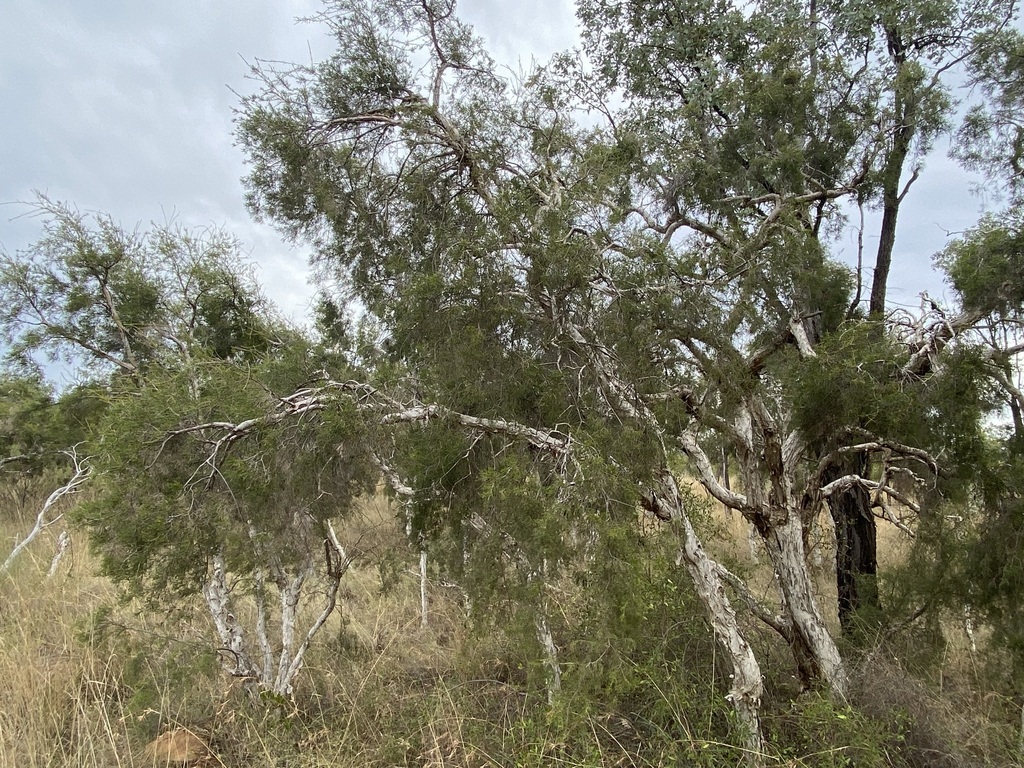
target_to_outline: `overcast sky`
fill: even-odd
[[[270,296],[294,318],[303,316],[313,290],[306,284],[306,254],[294,249],[269,228],[253,223],[244,208],[241,178],[246,172],[240,151],[233,144],[232,112],[238,93],[248,90],[245,61],[257,58],[297,61],[322,60],[333,48],[317,25],[295,23],[296,18],[316,13],[320,0],[179,0],[157,3],[134,0],[5,0],[0,31],[0,203],[29,200],[34,189],[83,209],[106,211],[127,227],[175,218],[186,225],[223,225],[243,241],[260,268],[259,278]],[[937,277],[927,277],[931,254],[943,246],[948,231],[962,230],[976,220],[979,201],[967,193],[967,177],[943,156],[944,144],[932,159],[901,214],[901,230],[891,280],[893,298],[917,305],[916,293],[925,287],[938,297],[943,291]],[[459,13],[476,27],[499,62],[513,66],[539,59],[576,42],[571,0],[462,0]],[[18,216],[27,209],[15,204],[0,207],[0,244],[8,253],[24,247],[39,235],[39,221]],[[869,236],[865,246],[870,251],[876,240]]]

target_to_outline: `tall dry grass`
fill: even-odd
[[[151,768],[169,763],[145,748],[160,734],[182,729],[197,734],[210,749],[196,765],[325,768],[329,766],[541,766],[670,765],[684,756],[695,766],[730,765],[736,753],[715,742],[710,720],[693,693],[672,692],[672,677],[651,678],[637,688],[659,692],[636,711],[604,709],[598,700],[566,700],[550,711],[543,692],[527,685],[528,652],[500,631],[473,633],[457,593],[433,584],[429,627],[421,628],[415,559],[385,502],[377,500],[344,532],[367,545],[368,560],[345,575],[339,608],[310,650],[292,700],[266,698],[255,702],[219,671],[201,606],[170,616],[156,616],[117,602],[117,590],[97,573],[81,532],[75,534],[74,550],[53,579],[46,578],[56,536],[42,535],[0,583],[0,768],[75,766],[83,768]],[[1014,730],[1006,726],[1013,702],[988,690],[970,648],[951,642],[929,677],[894,660],[908,655],[890,642],[859,675],[856,713],[803,699],[793,703],[781,685],[778,700],[766,702],[766,723],[777,739],[777,764],[804,767],[850,765],[849,755],[876,755],[870,765],[921,766],[1011,765]],[[0,539],[5,547],[27,528],[25,515],[0,516]],[[389,552],[399,564],[392,589],[382,590],[376,559]],[[762,565],[743,544],[732,554],[759,578]],[[572,584],[560,589],[569,605],[574,598]],[[650,705],[668,711],[656,724]],[[718,697],[712,679],[704,697]],[[823,738],[844,742],[820,747]]]
[[[116,653],[98,654],[89,652],[78,635],[96,609],[113,599],[112,586],[103,579],[89,575],[89,560],[79,552],[74,553],[75,564],[51,580],[45,579],[47,560],[38,556],[47,539],[41,538],[0,584],[0,705],[0,768],[59,766],[132,766],[126,727],[111,711],[110,702],[120,694],[122,664]]]

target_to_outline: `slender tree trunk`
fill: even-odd
[[[728,453],[724,444],[721,449],[721,481],[722,485],[727,491],[731,490],[731,485],[728,460]],[[723,504],[723,509],[728,516],[732,517],[732,509],[727,505]]]
[[[717,641],[731,663],[732,671],[730,692],[727,696],[745,733],[745,743],[749,765],[760,766],[764,764],[765,744],[760,721],[760,709],[763,692],[763,681],[759,664],[739,625],[736,614],[727,597],[718,566],[706,553],[686,513],[675,477],[668,469],[663,469],[657,493],[653,497],[656,515],[672,520],[678,527],[682,540],[676,562],[685,567],[706,610]]]
[[[898,213],[903,197],[901,190],[903,168],[906,162],[917,128],[917,95],[911,88],[909,93],[904,93],[899,82],[906,64],[906,54],[897,29],[886,29],[890,55],[896,68],[896,81],[893,85],[894,101],[893,105],[894,121],[892,132],[892,143],[886,156],[882,176],[883,213],[869,305],[869,316],[879,319],[884,313],[888,279],[895,242]]]
[[[420,594],[421,626],[425,628],[429,627],[428,604],[427,577],[427,551],[421,548],[419,562]]]
[[[259,670],[252,660],[247,650],[243,630],[236,620],[232,607],[230,591],[227,582],[226,566],[223,556],[219,554],[212,557],[212,567],[203,590],[203,595],[222,646],[219,650],[230,655],[221,657],[221,663],[227,673],[247,680],[251,691],[251,686],[260,679]]]
[[[546,612],[543,608],[534,614],[535,624],[538,640],[544,650],[545,665],[548,669],[547,690],[548,704],[552,705],[561,690],[561,671],[557,648],[546,617]]]
[[[284,588],[280,590],[281,614],[281,647],[277,671],[272,690],[280,695],[290,695],[292,691],[292,684],[302,658],[296,659],[294,653],[296,624],[301,593],[306,580],[314,572],[311,557],[299,572],[294,575]],[[298,665],[292,664],[298,660]]]
[[[888,279],[895,242],[897,221],[899,210],[899,192],[898,187],[901,176],[898,171],[902,166],[909,148],[909,138],[906,148],[896,156],[890,156],[890,162],[894,165],[898,162],[898,167],[891,171],[887,170],[887,175],[893,175],[892,183],[886,182],[883,191],[883,214],[879,238],[879,247],[877,253],[870,297],[869,316],[880,319],[884,313]]]
[[[63,512],[50,520],[49,515],[55,505],[65,496],[75,493],[88,478],[90,474],[89,468],[85,465],[84,460],[80,460],[73,450],[67,453],[74,463],[75,471],[73,476],[66,484],[55,490],[49,495],[38,513],[32,528],[26,536],[18,543],[0,566],[0,576],[4,575],[11,567],[18,556],[38,535],[41,531],[63,517]]]
[[[830,504],[837,538],[837,589],[839,596],[839,616],[844,631],[849,632],[854,611],[863,606],[880,607],[875,582],[877,570],[877,527],[865,489],[859,486],[852,486],[839,494]],[[903,170],[916,134],[917,94],[901,94],[898,82],[894,87],[894,113],[896,118],[892,136],[892,144],[886,157],[882,175],[883,212],[869,303],[869,317],[879,320],[884,316],[888,281],[896,238],[897,220],[905,190],[901,190]],[[885,30],[889,41],[889,51],[897,70],[897,80],[907,60],[897,30]],[[854,459],[858,467],[835,467],[836,477],[851,473],[861,474],[867,469],[863,459]],[[907,183],[907,187],[916,179],[916,172]]]
[[[64,530],[59,535],[54,555],[47,573],[47,579],[53,578],[55,575],[64,556],[71,545],[71,537],[68,531]]]
[[[256,605],[257,616],[255,628],[257,641],[262,657],[262,680],[269,680],[272,676],[274,667],[273,652],[269,637],[268,612],[268,599],[266,587],[266,572],[261,566],[255,570],[254,577],[255,588],[253,597]]]

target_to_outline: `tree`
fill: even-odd
[[[722,222],[761,220],[765,213],[744,202],[779,194],[805,195],[806,202],[797,217],[823,254],[831,236],[843,222],[834,202],[840,196],[859,205],[878,205],[882,213],[867,312],[882,333],[888,275],[894,251],[898,213],[936,137],[948,129],[955,103],[946,79],[956,65],[987,50],[1013,15],[1014,5],[1008,2],[788,3],[755,4],[742,9],[731,4],[672,0],[639,4],[586,0],[580,4],[586,48],[606,86],[622,88],[638,117],[625,125],[648,133],[660,160],[649,194],[665,197],[679,212],[681,226],[725,227]],[[876,530],[868,493],[857,483],[835,493],[829,501],[837,535],[837,582],[841,623],[850,630],[860,603],[875,608]],[[836,312],[811,294],[793,297],[812,346],[836,327]],[[825,468],[826,483],[851,474],[866,477],[872,473],[864,455],[852,455]],[[846,315],[850,320],[860,311],[863,247],[858,250],[857,285]],[[842,194],[832,197],[814,194],[829,189]],[[838,448],[835,444],[815,447],[823,453]]]
[[[193,371],[150,372],[142,389],[117,398],[95,438],[95,464],[105,479],[99,499],[83,506],[76,515],[88,527],[93,544],[103,555],[105,572],[147,603],[174,607],[191,596],[201,596],[211,618],[225,670],[253,687],[289,695],[311,641],[335,609],[342,577],[365,546],[354,539],[345,545],[336,527],[352,515],[358,496],[371,490],[376,476],[362,446],[363,429],[356,413],[339,407],[325,414],[294,399],[276,399],[274,390],[293,393],[308,374],[303,346],[292,341],[288,354],[269,356],[245,365],[193,357]],[[310,606],[314,616],[303,626],[302,606]],[[246,600],[254,604],[255,614],[247,619]]]
[[[1017,29],[1004,29],[987,36],[969,61],[970,84],[979,90],[984,99],[971,107],[958,131],[952,154],[969,168],[985,171],[989,181],[1001,181],[1010,194],[1011,202],[1019,204],[1024,172],[1024,128],[1021,124],[1020,116],[1024,95],[1021,84],[1024,67],[1024,36]]]
[[[60,520],[64,513],[53,515],[54,508],[64,497],[72,494],[79,490],[89,477],[90,470],[73,450],[67,452],[74,470],[70,479],[50,493],[39,510],[32,528],[15,546],[0,566],[0,576],[6,574],[17,557],[36,537],[41,531]],[[58,549],[50,570],[51,576],[67,544],[67,535],[66,530],[59,539]]]
[[[36,502],[33,492],[44,488],[45,500],[40,500],[32,527],[15,545],[0,567],[0,574],[7,572],[16,558],[40,533],[63,519],[64,512],[56,512],[60,501],[81,488],[91,471],[86,458],[79,456],[78,449],[85,440],[89,422],[96,418],[98,402],[86,388],[74,388],[58,399],[38,373],[19,373],[9,372],[0,377],[0,479],[9,510],[23,510]],[[63,553],[70,544],[70,535],[65,528],[58,536],[57,552],[50,567],[52,576]],[[73,468],[70,477],[66,475],[68,460]]]
[[[103,484],[99,498],[80,512],[112,576],[149,600],[203,599],[230,672],[281,695],[289,693],[310,641],[334,609],[342,574],[355,554],[334,528],[382,475],[403,499],[416,538],[431,541],[467,586],[485,595],[498,578],[532,621],[552,698],[560,684],[559,626],[551,619],[549,582],[563,572],[614,573],[595,562],[642,512],[664,524],[714,637],[731,665],[728,698],[751,762],[763,762],[762,670],[743,609],[786,642],[800,683],[846,699],[851,677],[813,582],[806,551],[813,524],[827,504],[837,522],[841,616],[856,609],[856,577],[873,571],[872,546],[853,554],[851,530],[869,544],[875,514],[902,524],[896,505],[925,517],[969,489],[985,445],[981,422],[1012,345],[989,349],[977,339],[1017,309],[1015,234],[970,238],[950,263],[965,300],[955,315],[928,303],[918,312],[879,316],[907,161],[944,128],[943,72],[997,32],[1012,10],[1005,3],[778,4],[583,2],[580,11],[594,70],[570,56],[520,82],[502,76],[449,0],[337,0],[322,17],[337,37],[338,53],[320,65],[253,68],[261,88],[241,104],[238,136],[249,157],[248,201],[254,212],[316,246],[318,267],[342,289],[320,303],[325,345],[312,343],[274,318],[243,270],[230,237],[164,228],[140,234],[40,199],[46,234],[37,246],[0,263],[0,320],[22,362],[38,351],[81,363],[108,388],[109,406],[90,447]],[[699,524],[705,503],[686,488],[691,479],[757,531],[775,573],[776,603],[765,603],[709,552]],[[882,201],[882,234],[867,320],[859,314],[860,280],[830,255],[828,234],[843,223],[842,201]],[[722,483],[711,464],[725,446],[736,462],[739,485]],[[314,621],[297,629],[299,605],[319,585]],[[253,601],[251,624],[235,604],[240,595]],[[1020,406],[1012,380],[1001,396]]]
[[[250,157],[249,202],[253,212],[317,246],[317,263],[338,280],[382,329],[387,390],[367,391],[363,404],[406,432],[449,430],[451,460],[417,463],[397,445],[390,462],[426,517],[458,523],[506,482],[521,489],[523,473],[496,471],[516,445],[530,460],[531,473],[564,544],[597,519],[642,508],[678,531],[679,555],[733,669],[730,697],[753,754],[760,754],[761,669],[731,601],[736,598],[788,642],[802,681],[845,697],[850,677],[813,588],[804,546],[824,501],[855,490],[874,513],[891,516],[890,502],[921,506],[900,489],[909,475],[942,493],[942,476],[975,445],[980,398],[970,357],[957,358],[955,339],[983,319],[976,311],[942,323],[934,312],[867,325],[852,315],[851,275],[829,255],[825,234],[842,219],[839,200],[891,199],[887,226],[894,227],[901,175],[915,139],[924,147],[943,125],[942,71],[972,47],[975,33],[1006,22],[1006,4],[864,7],[778,4],[741,8],[712,3],[581,4],[581,16],[596,76],[569,59],[520,83],[503,79],[450,2],[409,0],[372,4],[350,0],[334,4],[323,18],[338,38],[338,53],[320,65],[253,69],[262,89],[243,103],[238,134]],[[707,552],[695,530],[681,472],[696,476],[709,495],[746,516],[761,537],[777,577],[781,610],[768,608]],[[740,491],[723,486],[709,458],[728,444],[740,468]],[[605,89],[617,86],[627,106],[613,111]]]
[[[333,523],[349,516],[360,493],[372,487],[376,469],[366,461],[360,420],[341,407],[324,415],[294,395],[328,361],[276,318],[246,273],[235,240],[217,231],[193,233],[173,226],[129,233],[106,216],[89,217],[40,197],[36,209],[44,218],[44,237],[26,252],[3,256],[0,273],[1,321],[11,343],[11,356],[23,361],[39,351],[80,366],[104,385],[105,410],[91,426],[87,448],[96,486],[93,500],[77,509],[108,575],[150,604],[174,608],[184,597],[201,596],[210,617],[226,670],[254,688],[289,694],[310,642],[335,608],[341,578],[358,552],[342,543]],[[300,607],[314,603],[314,619],[302,627]],[[246,598],[256,606],[251,623],[239,603]],[[80,485],[86,470],[80,469],[65,491]]]
[[[138,384],[149,365],[187,359],[190,346],[201,345],[220,358],[258,353],[267,349],[271,335],[266,306],[242,268],[237,241],[222,231],[190,232],[171,225],[143,233],[125,230],[106,215],[98,214],[94,221],[71,207],[39,196],[33,205],[34,213],[44,219],[44,236],[26,251],[0,257],[0,324],[6,331],[10,360],[33,366],[32,354],[43,353],[51,360],[82,366],[86,372],[99,376],[111,371]]]
[[[964,312],[982,314],[987,318],[972,334],[1001,426],[989,434],[979,458],[979,470],[970,486],[970,503],[957,511],[967,520],[962,527],[967,542],[950,591],[953,599],[966,603],[975,615],[992,626],[1004,648],[1008,649],[1018,681],[1024,646],[1017,614],[1009,608],[1022,583],[1018,556],[1021,532],[1020,486],[1022,452],[1024,448],[1024,396],[1021,391],[1021,355],[1024,349],[1019,326],[1024,310],[1024,215],[1018,206],[999,215],[989,215],[940,253],[936,259],[946,271]]]

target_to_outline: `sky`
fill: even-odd
[[[241,150],[233,144],[233,109],[254,84],[246,79],[247,63],[259,59],[304,62],[326,58],[334,47],[320,25],[295,22],[323,9],[319,0],[177,0],[158,4],[133,0],[5,0],[0,40],[0,247],[11,254],[39,238],[40,220],[24,216],[36,190],[85,211],[104,211],[128,228],[175,220],[187,226],[221,226],[236,235],[259,266],[257,274],[268,295],[292,317],[302,318],[314,289],[307,284],[307,253],[285,242],[271,227],[254,223],[244,207],[241,179],[246,172]],[[517,0],[515,7],[493,0],[464,0],[459,11],[489,39],[498,60],[513,67],[572,45],[575,39],[573,6],[548,0]]]
[[[40,220],[24,216],[35,189],[86,211],[104,211],[129,228],[174,220],[188,226],[222,226],[237,236],[258,266],[257,276],[268,295],[291,317],[302,320],[314,290],[307,282],[307,252],[284,241],[271,227],[254,222],[245,209],[241,179],[246,172],[241,150],[233,144],[233,107],[254,85],[246,79],[247,61],[262,59],[305,62],[326,58],[334,48],[320,25],[295,22],[322,9],[319,0],[183,0],[155,3],[126,0],[4,0],[4,20],[0,29],[0,247],[11,254],[40,236]],[[890,285],[892,299],[916,307],[921,289],[941,298],[944,286],[931,269],[931,255],[944,246],[949,232],[962,231],[977,219],[980,200],[969,194],[970,178],[945,156],[942,142],[904,205]],[[577,41],[572,0],[461,0],[458,12],[482,34],[497,62],[517,69],[572,45]],[[864,245],[869,258],[876,240],[869,233]],[[852,239],[845,237],[842,247],[852,255]]]

